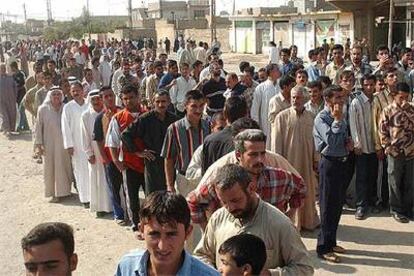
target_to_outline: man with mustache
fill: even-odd
[[[296,209],[301,207],[304,203],[306,189],[303,179],[299,176],[284,169],[267,166],[263,165],[267,162],[266,141],[266,137],[262,130],[255,129],[245,129],[234,138],[235,148],[235,154],[237,159],[237,163],[249,173],[256,188],[256,191],[262,199],[276,207],[290,217],[295,213]],[[219,180],[218,176],[212,181],[201,181],[199,186],[188,196],[187,200],[192,214],[193,223],[199,223],[204,230],[207,223],[206,211],[213,212],[221,206],[217,193],[212,187]]]
[[[198,257],[203,261],[216,267],[221,267],[221,261],[219,251],[220,246],[229,238],[242,233],[249,233],[261,238],[266,245],[267,261],[260,275],[314,275],[310,257],[297,231],[287,217],[279,210],[259,197],[258,193],[262,193],[269,187],[263,187],[255,179],[254,170],[263,167],[258,163],[247,169],[235,164],[225,165],[220,172],[218,180],[212,188],[220,200],[223,206],[212,215],[205,231],[202,239],[195,250],[194,255]],[[264,136],[260,130],[247,130],[245,134],[239,133],[246,136],[249,132],[257,137]],[[248,152],[251,147],[248,142],[244,142]],[[282,170],[277,173],[282,175]],[[264,142],[262,148],[264,149]]]

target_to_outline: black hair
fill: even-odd
[[[227,99],[225,103],[223,112],[225,116],[226,119],[231,123],[232,123],[238,119],[246,116],[247,114],[247,104],[244,98],[243,97],[235,96],[236,97],[231,97]]]
[[[187,92],[185,96],[185,102],[187,103],[191,100],[201,100],[205,98],[202,92],[198,90],[191,90]]]
[[[371,80],[375,82],[373,83],[376,83],[377,77],[375,75],[371,74],[368,74],[364,75],[361,79],[361,81],[362,83],[367,80]]]
[[[231,124],[231,129],[232,135],[234,138],[237,134],[246,129],[260,129],[260,127],[256,121],[250,118],[246,117],[243,117],[236,120]]]
[[[398,84],[397,82],[396,91],[399,92],[410,93],[410,88],[408,84],[404,82],[399,82]]]
[[[307,86],[310,89],[317,87],[320,90],[322,90],[322,85],[320,81],[312,81],[308,83]]]
[[[143,223],[148,223],[151,219],[155,218],[159,224],[164,224],[175,225],[179,223],[183,224],[186,230],[190,227],[190,211],[186,199],[181,195],[177,194],[167,191],[155,191],[148,196],[145,200],[139,212],[140,218]]]
[[[376,54],[377,54],[381,51],[387,50],[389,54],[390,50],[389,49],[386,45],[379,45],[376,49]]]
[[[295,79],[291,76],[286,74],[287,75],[285,75],[280,78],[279,85],[281,89],[285,88],[285,87],[289,86],[293,83],[295,83]]]
[[[239,64],[239,68],[240,72],[244,72],[244,70],[250,66],[250,63],[246,61],[241,61]]]
[[[134,93],[134,95],[138,95],[138,88],[136,86],[132,85],[126,85],[124,86],[123,86],[121,90],[121,94],[125,94]]]
[[[23,250],[29,250],[31,247],[45,244],[52,241],[58,240],[62,243],[65,254],[69,258],[73,255],[74,251],[74,241],[73,230],[71,226],[67,224],[59,222],[49,222],[47,223],[43,223],[36,226],[21,240],[21,246]]]
[[[238,267],[248,264],[252,267],[252,275],[259,275],[264,267],[267,257],[265,244],[262,239],[258,237],[251,234],[243,233],[229,238],[225,242],[221,244],[219,250],[219,254],[223,255],[228,253],[235,262]]]
[[[342,88],[340,86],[336,85],[332,85],[328,87],[323,91],[323,95],[324,99],[332,98],[336,92],[341,92],[342,90]]]
[[[332,52],[335,50],[341,50],[343,52],[344,51],[344,47],[340,44],[335,44],[332,48]]]

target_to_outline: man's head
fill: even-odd
[[[321,81],[311,81],[313,82],[309,82],[307,86],[309,92],[310,98],[313,103],[315,103],[319,102],[322,98],[322,86],[320,82]]]
[[[73,99],[77,102],[82,102],[84,99],[84,92],[82,84],[78,81],[76,81],[71,84],[71,90],[70,92]]]
[[[202,62],[198,60],[196,60],[192,65],[193,74],[198,75],[203,69],[203,62]]]
[[[409,101],[410,91],[410,87],[405,82],[401,82],[397,84],[396,89],[396,93],[394,96],[394,102],[399,106],[405,106]]]
[[[158,61],[155,61],[154,64],[154,72],[157,76],[161,76],[163,73],[163,66],[162,62]]]
[[[211,118],[211,122],[210,125],[211,133],[216,133],[224,129],[226,125],[226,121],[224,117],[223,112],[215,112]]]
[[[266,73],[269,79],[273,81],[276,81],[279,77],[280,79],[281,73],[279,69],[279,66],[276,64],[269,64],[265,66],[266,70]]]
[[[342,62],[343,60],[344,49],[342,45],[340,44],[335,44],[332,49],[332,54],[334,62]]]
[[[39,73],[38,71],[35,75],[35,78],[38,85],[43,86],[44,84],[44,74],[41,70]]]
[[[100,90],[96,89],[91,91],[90,91],[88,95],[89,101],[90,104],[95,111],[98,112],[98,113],[102,111],[103,107],[103,100],[101,95],[100,94]]]
[[[260,275],[267,259],[265,242],[258,237],[247,233],[243,233],[229,238],[225,242],[220,245],[219,252],[221,263],[221,265],[218,270],[224,276],[233,276],[240,275],[245,276]]]
[[[139,228],[144,238],[147,249],[150,255],[149,261],[151,266],[162,267],[175,267],[179,266],[184,248],[185,241],[191,233],[192,229],[190,222],[190,211],[188,207],[187,202],[183,196],[166,191],[158,191],[150,194],[145,200],[140,210],[140,221]]]
[[[264,162],[266,151],[266,135],[261,130],[251,129],[246,129],[238,134],[234,139],[235,148],[235,152],[236,156],[239,161],[241,166],[245,168],[248,172],[255,175],[259,175],[262,171],[264,166]]]
[[[362,47],[356,45],[352,47],[351,54],[351,60],[354,65],[359,65],[361,63],[362,59]]]
[[[350,92],[352,91],[355,85],[355,79],[354,74],[352,71],[346,70],[340,74],[339,79],[340,79],[339,82],[340,85],[345,91]]]
[[[177,62],[174,60],[168,60],[167,63],[168,73],[172,74],[173,76],[177,76],[178,74],[178,69]]]
[[[281,48],[280,55],[281,61],[285,64],[289,63],[290,59],[290,54],[291,54],[289,49],[287,48],[283,48],[282,50]]]
[[[224,117],[230,124],[237,120],[238,119],[246,116],[247,114],[247,104],[244,98],[240,97],[231,97],[226,100],[223,111]]]
[[[121,91],[121,97],[123,105],[129,110],[135,110],[138,108],[139,104],[139,99],[138,90],[136,87],[136,86],[131,85],[127,85],[123,87]]]
[[[306,85],[308,81],[308,75],[307,71],[303,69],[298,69],[295,74],[296,82],[297,85],[306,86]]]
[[[76,268],[78,260],[77,256],[74,252],[74,244],[73,229],[65,223],[54,222],[52,223],[43,223],[38,225],[34,228],[22,239],[21,244],[23,252],[23,256],[26,269],[26,275],[46,275],[67,276],[71,275]]]
[[[293,45],[289,48],[290,52],[290,56],[291,58],[295,58],[297,57],[298,49],[296,45]]]
[[[306,101],[305,95],[306,93],[306,88],[303,86],[295,86],[291,91],[291,104],[294,109],[298,112],[302,112],[304,109],[304,105]]]
[[[231,124],[231,127],[232,137],[236,137],[238,134],[244,130],[249,129],[255,129],[260,130],[260,127],[256,121],[250,118],[247,117],[243,117],[238,119]]]
[[[332,108],[336,105],[338,105],[342,107],[344,103],[344,99],[341,86],[333,85],[328,87],[323,91],[323,95],[326,103],[330,108]]]
[[[48,59],[47,66],[48,71],[53,72],[55,72],[56,66],[56,62],[54,60],[50,59],[49,61]]]
[[[216,193],[224,208],[236,218],[241,219],[249,218],[253,211],[254,205],[254,201],[258,199],[255,194],[256,189],[247,170],[241,166],[236,164],[228,164],[221,168],[216,178],[215,189]]]
[[[100,90],[100,94],[102,98],[104,106],[109,109],[111,109],[115,107],[115,95],[110,86],[103,86]]]
[[[128,60],[124,60],[122,63],[122,70],[124,75],[126,75],[130,73],[130,64]]]
[[[371,97],[372,97],[375,92],[375,89],[376,79],[375,75],[365,75],[362,79],[363,91],[366,96],[370,98]]]
[[[189,120],[200,120],[204,109],[205,103],[205,98],[203,94],[198,90],[191,90],[186,93],[185,100],[185,105],[186,115]]]
[[[99,64],[100,64],[99,59],[99,57],[94,57],[91,62],[94,68],[98,68]]]
[[[400,53],[401,60],[402,64],[407,65],[408,65],[409,60],[411,60],[413,59],[413,55],[412,50],[411,48],[403,48]]]
[[[389,87],[395,87],[397,84],[398,80],[397,69],[393,67],[391,68],[385,72],[384,77],[385,84]]]
[[[170,103],[171,102],[169,92],[166,90],[161,89],[156,92],[153,99],[153,105],[156,112],[160,114],[165,114]]]
[[[384,90],[386,85],[385,82],[384,77],[381,75],[376,75],[376,79],[375,90],[376,92],[380,92]]]
[[[238,77],[236,73],[229,73],[226,77],[226,87],[230,89],[232,89],[237,85],[239,81]]]
[[[84,77],[87,82],[90,83],[93,81],[93,74],[91,69],[90,68],[86,68],[85,70],[84,68]]]
[[[220,77],[221,73],[221,68],[218,62],[219,61],[215,61],[211,63],[209,68],[211,76],[211,77],[216,78]]]
[[[248,87],[252,87],[253,85],[254,74],[255,68],[252,66],[248,66],[250,67],[245,68],[242,77],[243,78],[242,81],[243,85],[247,86]]]
[[[187,63],[182,63],[180,66],[180,71],[182,76],[185,77],[189,77],[190,75],[190,71],[189,64]]]
[[[14,61],[10,63],[10,67],[13,72],[17,72],[18,70],[18,66],[17,62]]]
[[[317,60],[317,49],[312,49],[308,51],[308,57],[310,62],[313,62]]]
[[[258,71],[258,80],[260,83],[266,81],[268,77],[267,72],[265,68],[260,68]]]
[[[294,78],[287,74],[285,75],[283,75],[279,81],[279,85],[282,90],[282,91],[287,92],[291,90],[295,85],[295,79],[292,79]]]
[[[239,64],[239,69],[242,74],[246,68],[250,67],[250,63],[246,61],[241,61]]]

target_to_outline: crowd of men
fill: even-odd
[[[16,130],[28,130],[25,109],[33,118],[34,159],[44,166],[45,196],[55,203],[71,195],[72,183],[78,192],[80,203],[100,217],[112,212],[115,222],[122,226],[130,226],[139,239],[145,239],[148,250],[126,255],[120,263],[115,274],[124,275],[217,274],[216,268],[225,276],[237,271],[251,275],[261,271],[262,275],[311,275],[313,270],[308,252],[300,238],[300,230],[319,231],[316,251],[319,257],[329,262],[340,262],[340,255],[347,251],[336,243],[336,235],[343,207],[352,198],[356,205],[355,218],[361,221],[370,214],[388,210],[396,222],[407,223],[414,217],[414,104],[412,100],[414,85],[413,49],[401,49],[399,60],[394,60],[386,46],[377,46],[376,53],[379,64],[375,67],[363,61],[363,48],[358,44],[348,46],[349,58],[345,59],[345,49],[340,43],[309,50],[307,65],[297,55],[297,47],[279,48],[277,59],[272,52],[267,66],[257,69],[246,61],[239,62],[239,72],[227,72],[216,41],[210,50],[203,42],[198,43],[180,37],[175,59],[169,59],[168,51],[160,48],[158,56],[152,47],[137,48],[136,43],[107,41],[93,43],[93,52],[85,42],[60,42],[49,47],[64,45],[67,50],[61,59],[37,59],[34,65],[34,76],[25,79],[15,60],[11,62],[9,74],[5,64],[0,64],[0,109],[3,133],[10,138]],[[46,224],[32,234],[50,232],[51,239],[63,243],[68,260],[67,269],[74,270],[76,266],[71,230],[66,225]],[[44,241],[31,243],[28,237],[22,243],[25,254]],[[45,262],[28,260],[25,267],[38,269]],[[250,248],[264,247],[264,252],[252,257]],[[142,205],[139,200],[140,188],[147,198]]]

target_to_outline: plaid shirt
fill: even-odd
[[[304,203],[306,192],[306,187],[302,178],[282,169],[269,167],[264,167],[264,168],[257,182],[257,193],[261,199],[273,205],[281,211],[285,213],[288,206],[292,209],[301,207]],[[214,188],[214,183],[200,183],[198,187],[187,196],[187,200],[190,208],[192,220],[195,223],[202,223],[207,221],[206,213],[207,209],[211,213],[220,208],[221,205]]]

